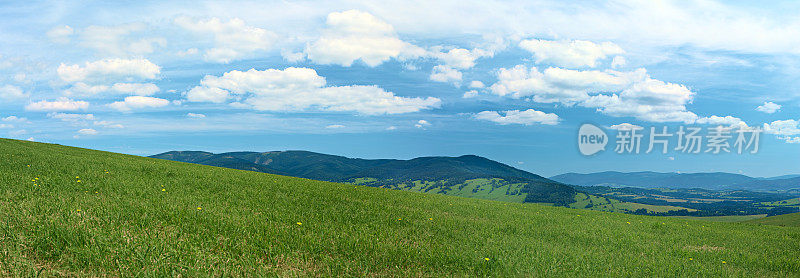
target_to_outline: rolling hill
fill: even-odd
[[[800,227],[800,213],[791,213],[793,214],[788,214],[772,216],[750,220],[746,221],[749,223],[753,223],[769,225],[784,226]]]
[[[0,276],[138,277],[259,276],[482,276],[616,276],[705,277],[710,276],[783,277],[800,275],[800,232],[797,228],[733,223],[721,223],[610,213],[529,204],[511,203],[357,186],[148,158],[48,144],[0,139]]]
[[[244,152],[232,152],[217,154],[193,151],[173,151],[151,156],[155,158],[245,170],[279,174],[326,181],[355,183],[368,186],[431,193],[517,202],[551,203],[558,205],[566,205],[573,202],[576,191],[571,187],[519,169],[482,157],[471,155],[455,157],[423,157],[407,160],[385,159],[360,159],[302,151]]]
[[[774,191],[800,189],[800,178],[790,175],[766,179],[755,178],[739,174],[724,173],[720,172],[712,173],[669,173],[647,172],[632,172],[628,173],[622,172],[609,171],[603,172],[583,174],[575,173],[568,173],[550,177],[551,180],[573,185],[590,186],[632,187],[649,188],[697,188],[713,190],[731,190],[735,189],[763,191]]]

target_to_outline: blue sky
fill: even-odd
[[[580,1],[568,3],[548,1],[331,2],[220,2],[144,1],[119,3],[93,2],[0,2],[0,136],[142,155],[174,150],[239,151],[306,150],[363,158],[411,158],[420,156],[477,154],[546,176],[567,172],[624,171],[698,172],[721,171],[764,177],[800,173],[800,27],[799,4],[788,1],[755,6],[748,2],[684,1]],[[625,124],[646,128],[667,126],[672,133],[680,126],[708,128],[719,126],[762,130],[758,153],[689,154],[678,152],[623,155],[613,152],[613,140],[606,151],[590,157],[580,155],[577,145],[577,129],[583,122],[602,126],[614,140],[615,128]]]

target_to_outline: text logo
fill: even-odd
[[[604,150],[608,142],[608,138],[605,132],[596,126],[589,124],[583,124],[580,128],[578,134],[578,142],[579,150],[582,154],[587,156],[592,155],[600,151]]]

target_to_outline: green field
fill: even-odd
[[[680,210],[695,211],[697,210],[674,206],[664,206],[652,205],[629,202],[625,202],[600,196],[582,193],[577,193],[575,197],[576,202],[569,204],[570,208],[585,209],[610,212],[632,212],[641,209],[645,209],[649,212],[664,212]]]
[[[701,276],[781,277],[800,276],[800,229],[793,227],[723,223],[664,218],[455,197],[324,182],[37,143],[0,139],[0,276],[142,276],[146,277],[251,276],[600,276],[696,277]]]
[[[748,223],[756,223],[761,224],[783,226],[787,226],[800,227],[800,213],[791,213],[793,214],[778,215],[764,218],[756,219],[748,221]]]
[[[751,220],[756,219],[764,218],[767,214],[763,214],[759,215],[740,215],[718,216],[699,217],[687,216],[673,216],[676,218],[686,219],[701,220],[707,221],[724,222],[738,222]]]

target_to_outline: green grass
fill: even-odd
[[[266,276],[620,276],[702,276],[779,277],[800,276],[800,228],[724,223],[631,215],[417,193],[324,182],[146,158],[53,145],[1,139],[0,144],[0,276],[135,276],[139,277]]]
[[[751,220],[755,219],[764,218],[767,214],[762,214],[758,215],[740,215],[718,216],[699,217],[689,216],[673,216],[677,218],[687,219],[700,220],[720,222],[739,222]]]
[[[664,206],[643,204],[630,202],[626,202],[595,195],[588,195],[584,193],[577,193],[575,197],[576,202],[569,204],[570,208],[597,210],[597,211],[616,212],[632,212],[641,209],[645,209],[649,212],[665,212],[679,210],[696,211],[695,209],[673,206]]]
[[[756,219],[747,222],[749,223],[754,223],[770,225],[783,226],[787,226],[800,227],[800,213],[791,213],[793,214],[778,215],[764,218]]]

